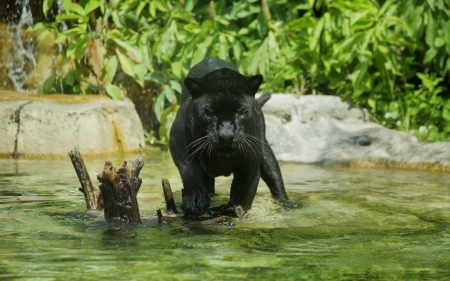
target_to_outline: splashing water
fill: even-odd
[[[27,78],[35,72],[36,68],[36,62],[33,53],[35,46],[32,38],[27,38],[23,40],[22,33],[23,29],[33,24],[33,18],[29,4],[29,0],[16,0],[16,4],[21,8],[21,16],[18,23],[9,25],[6,30],[10,35],[9,40],[12,48],[3,51],[3,59],[5,62],[8,77],[13,84],[15,91],[22,92],[26,92]]]

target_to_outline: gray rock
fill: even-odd
[[[279,161],[331,165],[378,166],[389,167],[393,166],[405,168],[423,168],[439,170],[450,170],[450,143],[421,143],[409,133],[391,130],[370,121],[370,116],[366,110],[351,107],[337,97],[331,96],[300,96],[281,94],[274,94],[263,108],[265,115],[267,128],[266,133],[267,139]]]
[[[0,156],[7,156],[31,157],[42,156],[66,156],[69,151],[76,148],[84,155],[89,154],[98,154],[139,151],[145,149],[144,131],[140,120],[132,103],[99,98],[94,101],[69,103],[46,100],[32,100],[12,100],[0,101],[0,117],[2,121],[0,127]]]

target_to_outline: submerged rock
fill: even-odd
[[[301,96],[282,94],[274,94],[263,108],[266,120],[266,133],[267,139],[279,161],[332,165],[359,166],[370,167],[374,166],[406,168],[418,168],[450,171],[450,143],[420,143],[415,137],[408,133],[388,129],[371,121],[368,112],[364,109],[353,108],[347,103],[341,101],[339,97],[331,96]]]
[[[32,95],[10,92],[0,92],[0,156],[32,157],[47,156],[66,156],[69,151],[77,147],[84,155],[139,151],[145,149],[145,144],[143,127],[134,107],[133,103],[113,100],[96,96],[64,95]]]

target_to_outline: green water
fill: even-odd
[[[449,175],[414,171],[322,168],[318,166],[283,164],[281,168],[292,203],[286,206],[277,205],[271,200],[267,187],[261,184],[252,209],[244,219],[237,219],[224,225],[194,226],[188,225],[189,231],[181,231],[182,220],[178,220],[169,225],[157,225],[153,216],[157,207],[165,208],[160,183],[161,177],[167,177],[173,186],[175,199],[181,199],[180,184],[177,171],[166,153],[150,147],[141,176],[143,183],[138,198],[143,225],[123,228],[113,227],[102,221],[102,213],[85,211],[84,199],[78,190],[79,184],[70,160],[22,160],[0,159],[0,279],[67,280],[344,280],[450,280],[450,196]],[[137,155],[122,156],[104,156],[84,160],[94,183],[97,187],[96,175],[102,171],[105,159],[118,166],[124,159],[135,160]],[[213,198],[213,206],[225,203],[228,195],[229,177],[218,180],[218,195]]]

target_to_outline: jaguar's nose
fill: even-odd
[[[226,146],[231,146],[231,145],[233,141],[235,131],[234,128],[233,124],[230,123],[232,122],[224,122],[219,126],[218,135],[221,143]]]

